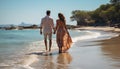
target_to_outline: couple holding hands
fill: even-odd
[[[67,51],[70,47],[72,43],[72,40],[67,29],[66,24],[65,18],[63,14],[62,13],[58,13],[58,18],[60,18],[56,20],[56,27],[54,27],[53,19],[51,18],[50,17],[50,12],[51,14],[50,10],[47,10],[46,12],[46,16],[43,18],[42,18],[40,26],[40,34],[43,34],[44,36],[44,41],[46,49],[46,52],[48,50],[47,43],[47,37],[49,40],[49,51],[51,51],[52,39],[52,30],[54,30],[54,34],[56,34],[56,41],[59,49],[59,53],[62,53]]]

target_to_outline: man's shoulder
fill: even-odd
[[[43,17],[42,20],[46,19],[46,17]]]
[[[46,16],[41,19],[49,19],[53,20],[54,19],[50,17],[46,17]]]
[[[40,20],[44,21],[48,20],[53,21],[53,18],[49,17],[44,17]]]
[[[53,18],[49,17],[49,19],[53,20]]]

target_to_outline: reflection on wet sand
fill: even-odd
[[[107,56],[113,60],[110,61],[113,61],[117,63],[119,63],[119,66],[118,64],[116,65],[120,67],[120,37],[117,37],[109,40],[104,40],[102,44],[101,49],[105,56]]]
[[[72,60],[72,58],[70,54],[68,53],[62,53],[58,55],[57,60],[57,69],[68,69],[68,67],[70,63]]]
[[[38,68],[44,69],[70,69],[68,67],[72,60],[72,58],[70,54],[68,53],[64,53],[58,54],[60,53],[55,54],[53,53],[50,55],[39,55],[39,61],[36,66],[35,64],[35,67],[38,67],[35,69],[40,69]]]
[[[106,54],[112,58],[112,59],[116,59],[119,58],[120,60],[120,46],[119,41],[120,43],[120,37],[118,38],[114,38],[109,40],[105,40],[104,43],[103,42],[101,49],[102,47],[102,50],[105,54],[106,56]]]
[[[54,57],[51,55],[39,55],[39,63],[38,61],[37,66],[34,67],[38,67],[34,69],[40,69],[38,68],[43,69],[54,69],[55,64],[54,61]]]

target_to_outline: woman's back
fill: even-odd
[[[65,23],[60,20],[57,20],[57,24],[58,26],[57,31],[61,31],[62,29],[63,32],[66,31],[65,27]]]
[[[59,49],[59,53],[66,52],[71,46],[72,41],[68,31],[67,30],[65,22],[65,18],[60,12],[58,15],[59,19],[57,21],[56,29],[57,33],[56,34],[56,39]]]

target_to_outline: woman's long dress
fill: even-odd
[[[67,31],[65,23],[60,20],[57,20],[57,31],[56,38],[59,49],[59,52],[65,52],[71,47],[72,41],[71,37],[70,36],[68,31]]]

